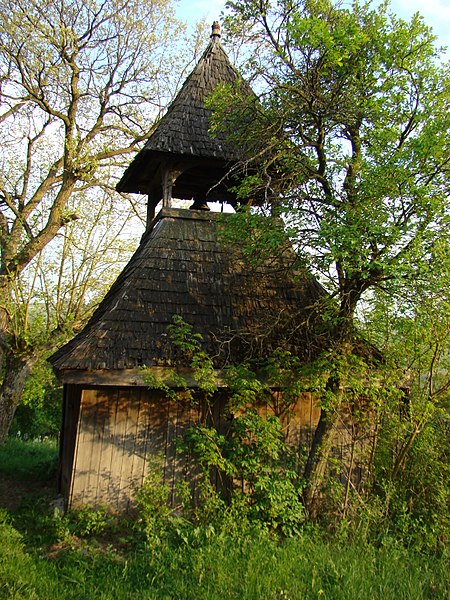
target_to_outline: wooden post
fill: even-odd
[[[174,180],[172,171],[169,169],[165,169],[163,172],[162,183],[163,191],[163,195],[162,199],[164,208],[170,208],[172,204],[172,189]]]

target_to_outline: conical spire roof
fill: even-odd
[[[232,83],[239,79],[247,89],[248,93],[252,93],[249,86],[245,84],[236,70],[231,64],[223,48],[217,35],[213,35],[211,40],[196,67],[189,76],[164,117],[144,147],[145,150],[154,150],[183,155],[190,155],[219,158],[227,160],[235,158],[236,152],[226,140],[225,134],[218,134],[213,137],[209,134],[211,110],[205,107],[205,103],[208,96],[218,85]]]
[[[251,89],[232,65],[220,42],[220,36],[217,23],[214,23],[211,40],[196,66],[185,82],[145,145],[125,172],[117,187],[119,192],[149,193],[152,180],[161,160],[176,162],[182,159],[199,159],[216,161],[217,164],[232,163],[238,158],[238,151],[227,141],[225,133],[218,133],[212,136],[209,131],[212,111],[204,105],[209,94],[220,84],[239,82],[246,94],[254,95]],[[199,164],[196,160],[191,164]]]

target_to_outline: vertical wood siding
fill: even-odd
[[[81,387],[74,385],[64,386],[64,400],[63,405],[62,428],[60,443],[59,470],[59,490],[66,500],[70,496],[74,459],[74,455],[77,442],[77,436],[81,394]]]
[[[192,466],[184,455],[177,451],[176,441],[186,428],[199,421],[200,411],[186,402],[169,400],[157,392],[150,392],[143,388],[95,388],[83,390],[78,425],[70,502],[71,506],[107,504],[112,510],[124,511],[130,509],[137,488],[141,486],[149,468],[156,464],[162,467],[164,481],[171,488],[171,503],[175,504],[175,484],[177,480],[188,478],[192,475]]]
[[[198,474],[194,461],[178,450],[177,441],[189,427],[199,422],[205,422],[224,432],[229,424],[230,413],[226,408],[226,394],[220,391],[210,405],[166,398],[161,392],[141,388],[102,388],[83,389],[78,420],[78,435],[75,444],[75,435],[66,429],[65,444],[62,454],[63,463],[61,471],[66,485],[62,493],[69,497],[67,484],[73,466],[72,486],[68,504],[74,507],[84,505],[108,505],[112,510],[125,511],[132,508],[135,492],[142,484],[149,469],[157,466],[162,470],[164,482],[171,490],[170,503],[177,506],[176,485],[180,480],[189,481],[195,497],[195,487]],[[290,445],[304,451],[309,449],[321,412],[310,393],[306,393],[293,405],[284,407],[281,395],[274,395],[274,404],[261,407],[260,412],[263,416],[275,414],[281,417],[285,438]],[[341,472],[335,474],[338,479],[358,485],[368,447],[367,436],[355,431],[350,418],[339,426],[335,456],[342,458]],[[78,389],[68,389],[67,398],[72,400],[66,417],[76,415],[77,398],[81,395]],[[226,485],[220,478],[218,473],[212,473],[212,481],[219,489]],[[71,460],[70,441],[75,449]]]

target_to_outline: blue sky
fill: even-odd
[[[450,58],[450,0],[406,0],[391,0],[391,7],[392,11],[403,18],[407,19],[416,12],[421,13],[427,24],[431,25],[434,32],[438,37],[440,45],[448,46],[447,54]],[[225,4],[224,0],[179,0],[177,13],[179,17],[191,24],[202,18],[204,18],[212,22],[220,18],[220,14]],[[374,4],[379,4],[379,0],[374,0]]]

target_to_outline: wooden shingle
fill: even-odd
[[[296,354],[306,359],[317,350],[317,342],[308,341],[307,316],[312,307],[323,295],[323,289],[314,279],[294,269],[295,254],[286,253],[277,260],[276,266],[271,261],[256,268],[248,263],[239,245],[227,245],[221,240],[220,231],[229,215],[181,209],[163,209],[155,221],[153,228],[145,234],[140,246],[95,312],[85,329],[50,359],[59,375],[68,370],[135,369],[141,366],[189,366],[170,341],[166,331],[175,315],[179,315],[203,336],[203,347],[213,357],[217,368],[244,359],[258,338],[267,353],[282,343]]]
[[[230,190],[233,184],[218,184],[222,179],[226,179],[229,169],[240,157],[239,151],[228,140],[225,132],[210,133],[210,120],[212,111],[204,105],[208,96],[219,84],[238,84],[245,95],[254,96],[253,91],[231,64],[220,42],[220,35],[213,34],[209,43],[198,63],[187,79],[141,151],[137,155],[125,172],[117,186],[119,192],[138,193],[149,194],[151,204],[155,206],[161,199],[161,185],[164,174],[173,174],[174,197],[189,199],[213,200],[234,202],[234,195]]]

